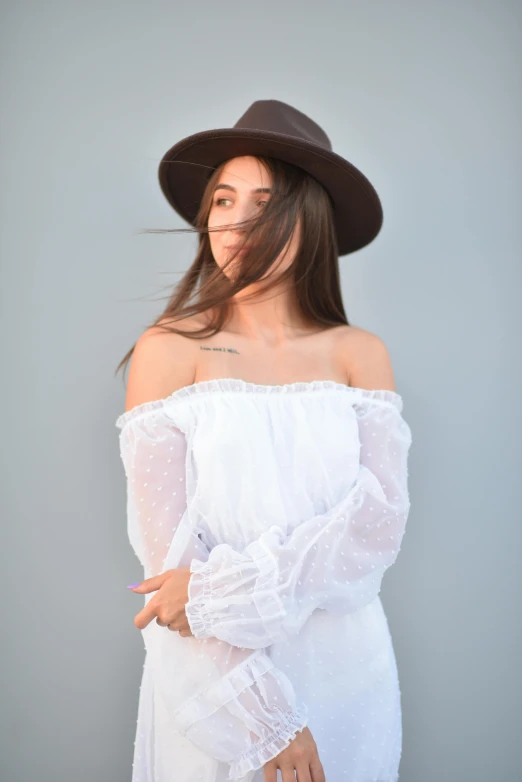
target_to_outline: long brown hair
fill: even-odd
[[[276,158],[255,156],[272,174],[272,194],[260,215],[240,223],[208,228],[207,224],[215,188],[227,160],[211,171],[193,227],[180,229],[147,229],[145,233],[173,233],[196,232],[200,234],[198,251],[192,264],[175,287],[164,310],[150,325],[171,333],[178,333],[194,339],[204,339],[221,331],[231,315],[231,297],[246,287],[263,279],[262,292],[270,290],[270,282],[264,284],[265,279],[278,283],[288,279],[292,280],[296,301],[305,321],[311,325],[333,327],[342,324],[349,325],[342,301],[337,243],[330,196],[323,186],[304,170]],[[249,247],[238,266],[234,266],[233,280],[229,278],[214,260],[208,235],[210,231],[231,229],[236,230],[241,226],[243,241]],[[301,216],[301,241],[293,261],[289,267],[275,276],[268,271],[292,236],[299,216]],[[208,323],[199,329],[187,332],[172,326],[177,320],[204,312],[210,315]],[[134,344],[117,366],[115,373],[128,364],[134,350]],[[227,260],[225,267],[234,261],[235,255]]]

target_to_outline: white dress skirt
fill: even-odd
[[[280,753],[305,725],[311,730],[328,782],[397,782],[402,744],[401,703],[396,662],[388,624],[379,595],[384,571],[397,560],[409,512],[408,463],[412,432],[402,416],[403,400],[396,391],[359,389],[329,380],[264,386],[228,377],[185,385],[166,398],[141,404],[119,416],[120,450],[127,480],[127,519],[129,539],[147,578],[172,568],[190,566],[189,599],[185,609],[193,635],[185,638],[152,620],[142,632],[145,650],[131,782],[264,782],[263,765]]]

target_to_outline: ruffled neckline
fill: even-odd
[[[365,389],[347,385],[338,381],[330,380],[299,381],[278,385],[259,384],[235,378],[217,378],[196,382],[179,388],[166,397],[139,404],[119,415],[115,423],[116,427],[121,428],[131,420],[140,415],[161,409],[170,404],[186,399],[195,397],[199,398],[210,393],[221,392],[242,392],[264,394],[282,394],[308,393],[322,391],[333,391],[354,395],[362,400],[374,401],[390,403],[396,406],[400,412],[403,406],[403,401],[401,396],[398,392],[387,389]]]

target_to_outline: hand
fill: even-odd
[[[326,782],[324,770],[318,754],[316,743],[308,727],[304,727],[302,731],[298,731],[294,740],[281,753],[264,765],[264,782],[276,782],[278,769],[280,768],[283,782],[295,782],[295,770],[297,774],[298,782]]]
[[[134,623],[138,629],[143,629],[156,617],[157,624],[179,632],[182,637],[193,636],[185,611],[185,606],[188,601],[188,585],[191,574],[189,567],[182,567],[168,570],[158,575],[143,581],[138,586],[133,588],[134,592],[144,594],[159,590],[155,596],[150,599],[142,610],[135,616]]]

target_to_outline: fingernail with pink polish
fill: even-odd
[[[134,588],[140,585],[141,582],[139,582],[134,584],[128,585],[127,589],[128,588]]]

